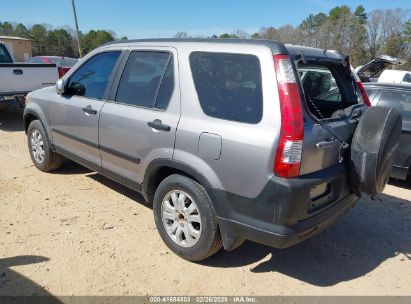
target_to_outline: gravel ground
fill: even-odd
[[[70,162],[55,173],[42,173],[33,166],[28,153],[25,135],[21,125],[21,113],[6,111],[0,113],[0,295],[163,295],[411,295],[411,182],[391,181],[378,202],[364,197],[343,219],[323,233],[306,242],[285,250],[278,250],[250,242],[232,252],[222,251],[207,261],[197,264],[184,261],[171,253],[161,240],[155,228],[151,206],[144,203],[140,195],[76,164]]]

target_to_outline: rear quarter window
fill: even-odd
[[[201,107],[205,114],[212,117],[228,120],[247,123],[257,123],[261,120],[263,111],[263,101],[261,79],[261,68],[259,60],[256,56],[245,54],[219,53],[203,52],[193,52],[190,56],[190,65],[195,86]]]

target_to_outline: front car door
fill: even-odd
[[[158,47],[154,49],[131,49],[128,59],[123,62],[124,67],[116,76],[110,96],[110,101],[105,104],[100,114],[99,131],[99,142],[103,168],[108,175],[130,185],[141,184],[144,178],[145,169],[153,159],[166,158],[172,158],[174,149],[175,135],[180,115],[180,95],[178,83],[178,68],[177,53],[174,48]]]
[[[121,52],[119,51],[106,51],[95,55],[91,57],[73,73],[69,77],[64,94],[56,96],[56,102],[51,103],[49,113],[53,139],[53,144],[59,152],[77,160],[84,161],[92,167],[101,165],[101,160],[98,145],[98,123],[100,111],[104,104],[108,93],[108,88],[112,81],[112,76]]]

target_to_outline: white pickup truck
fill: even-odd
[[[20,106],[23,106],[25,97],[31,91],[45,87],[54,85],[58,78],[58,70],[55,64],[38,64],[14,63],[13,58],[5,44],[0,41],[0,110],[6,108],[11,104],[16,104],[17,101]]]

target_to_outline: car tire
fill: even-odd
[[[44,128],[39,120],[33,120],[30,124],[28,128],[27,135],[27,141],[30,154],[32,161],[36,168],[44,172],[52,171],[59,168],[62,164],[64,160],[64,157],[57,153],[51,150],[51,146],[46,135]]]
[[[216,218],[211,203],[211,201],[204,187],[197,182],[190,178],[185,176],[175,174],[167,177],[160,183],[156,190],[154,198],[153,207],[155,222],[158,231],[162,239],[169,248],[177,255],[189,261],[200,261],[209,257],[221,249],[222,242]]]

